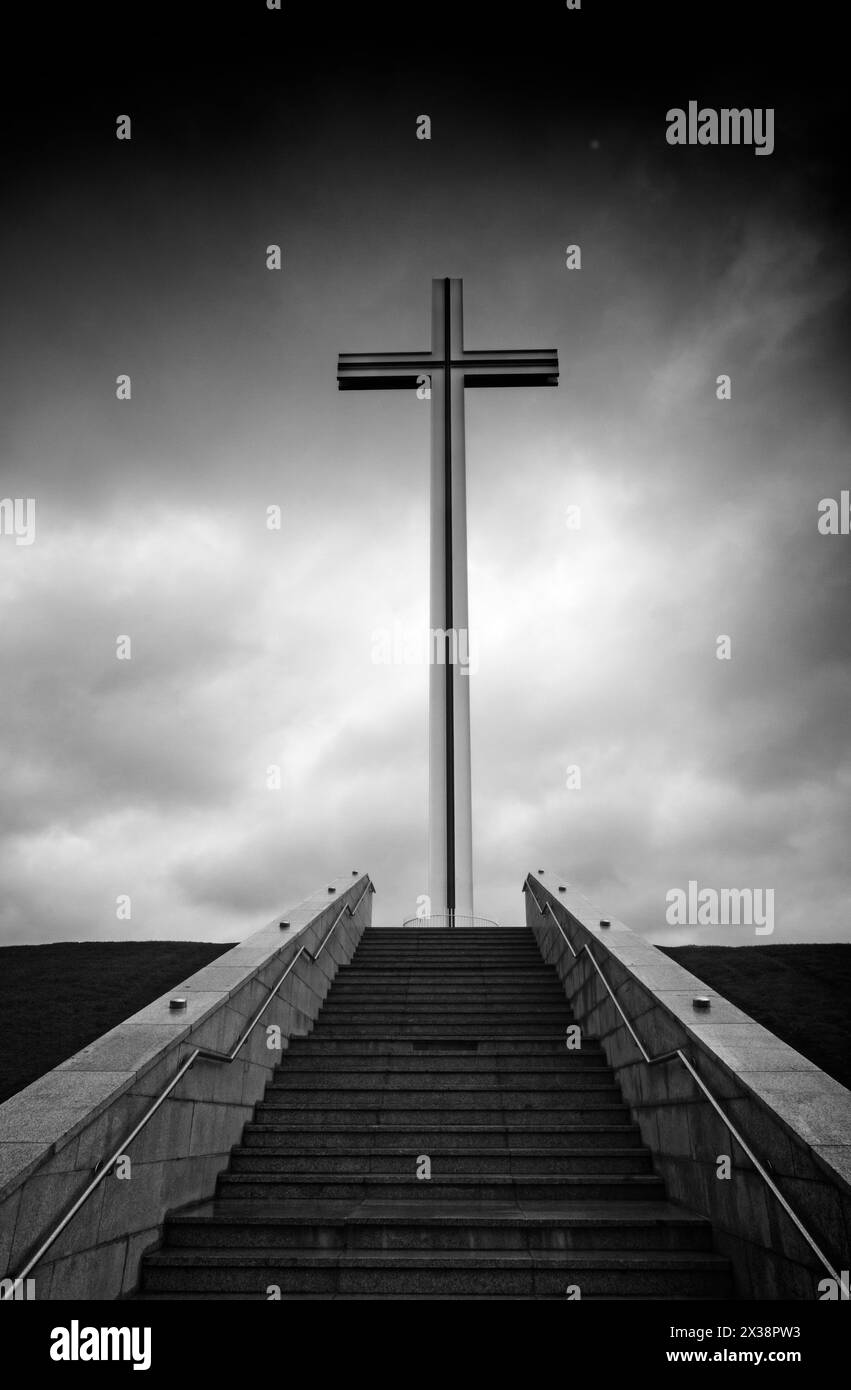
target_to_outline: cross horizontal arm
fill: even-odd
[[[463,373],[467,387],[558,385],[559,376],[558,355],[555,350],[467,351],[447,362],[441,357],[428,353],[344,354],[339,356],[337,377],[340,390],[389,389],[417,388],[423,378],[446,368]]]
[[[478,352],[471,350],[465,351],[460,361],[452,365],[464,370],[466,387],[558,385],[559,376],[558,355],[556,350],[541,350],[499,351]]]
[[[417,387],[420,378],[433,372],[443,364],[426,351],[419,353],[349,354],[341,354],[338,360],[337,379],[340,390],[353,390]]]

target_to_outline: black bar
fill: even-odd
[[[447,913],[455,914],[455,856],[454,775],[454,668],[452,664],[452,633],[454,618],[453,589],[452,473],[452,436],[451,328],[450,323],[451,301],[451,282],[448,278],[444,280],[444,360],[445,512],[446,656],[445,678],[446,702],[447,864]]]

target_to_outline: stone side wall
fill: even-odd
[[[731,1258],[739,1297],[754,1299],[815,1299],[825,1296],[818,1282],[830,1277],[679,1060],[646,1066],[583,947],[588,945],[641,1042],[651,1058],[680,1048],[837,1271],[851,1269],[851,1092],[618,921],[601,929],[601,914],[562,877],[528,875],[526,899],[527,919],[547,959],[558,971],[577,1021],[589,1036],[598,1036],[672,1199],[710,1218],[718,1249]],[[531,894],[545,910],[549,902],[580,958],[574,961],[549,913],[542,917]],[[732,1179],[719,1179],[717,1162],[720,1155],[732,1157]],[[708,1014],[694,1009],[696,995],[712,1000]]]
[[[110,1158],[197,1046],[229,1053],[302,945],[313,953],[344,906],[354,907],[370,880],[365,876],[332,879],[323,889],[0,1106],[0,1278],[16,1277],[46,1236],[91,1181],[100,1161]],[[237,1058],[231,1065],[198,1059],[127,1151],[132,1167],[129,1181],[108,1175],[33,1272],[37,1299],[113,1299],[135,1287],[142,1254],[158,1242],[165,1214],[188,1203],[209,1198],[281,1055],[268,1049],[266,1027],[277,1025],[285,1039],[308,1034],[340,965],[348,963],[371,916],[371,895],[368,891],[354,919],[346,914],[317,963],[302,957]],[[171,1013],[169,1003],[175,995],[188,999],[186,1012]]]

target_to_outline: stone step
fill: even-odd
[[[524,1302],[565,1302],[565,1293],[552,1294],[281,1294],[281,1302]],[[136,1293],[127,1296],[141,1302],[211,1302],[225,1298],[230,1302],[268,1302],[268,1295],[265,1290],[260,1294],[223,1294],[213,1293],[173,1294]],[[590,1294],[583,1302],[671,1302],[670,1294]],[[706,1302],[703,1294],[684,1294],[677,1298],[677,1302]]]
[[[480,995],[473,990],[453,999],[442,993],[433,996],[411,997],[385,1001],[365,993],[342,998],[329,995],[321,1010],[322,1020],[343,1015],[355,1015],[371,1014],[385,1022],[391,1016],[429,1015],[440,1021],[443,1017],[459,1019],[484,1017],[489,1018],[494,1014],[524,1018],[531,1014],[535,1019],[548,1018],[561,1025],[566,1018],[570,1022],[570,1014],[565,999],[553,998],[530,1003],[511,994],[502,999]]]
[[[509,959],[524,959],[541,969],[542,959],[536,942],[530,935],[529,939],[493,943],[487,946],[460,942],[455,945],[445,941],[434,941],[429,945],[392,945],[385,942],[375,942],[364,939],[352,964],[352,968],[377,959],[391,959],[401,967],[418,961],[451,960],[463,960],[474,965],[488,966],[495,963],[499,964]]]
[[[513,1126],[457,1125],[416,1126],[406,1125],[362,1126],[354,1115],[350,1126],[305,1125],[303,1118],[290,1117],[274,1122],[247,1124],[243,1136],[243,1145],[247,1148],[278,1147],[284,1142],[299,1148],[309,1148],[315,1152],[344,1151],[348,1153],[365,1152],[389,1143],[422,1153],[432,1153],[430,1145],[440,1145],[444,1151],[461,1152],[471,1150],[503,1152],[527,1146],[543,1149],[593,1149],[600,1145],[618,1148],[641,1148],[642,1142],[638,1125],[550,1125],[526,1123]]]
[[[616,1099],[606,1099],[605,1095],[593,1095],[571,1105],[559,1105],[503,1111],[502,1106],[487,1108],[455,1108],[449,1113],[443,1105],[413,1107],[400,1105],[364,1107],[352,1106],[336,1109],[325,1106],[309,1109],[279,1101],[272,1106],[261,1100],[253,1117],[261,1125],[290,1125],[308,1130],[326,1126],[357,1127],[411,1126],[443,1129],[447,1125],[467,1127],[487,1126],[510,1130],[546,1126],[561,1130],[590,1125],[630,1125],[630,1113],[619,1094]]]
[[[538,1025],[526,1019],[516,1024],[501,1024],[497,1022],[457,1023],[416,1021],[407,1024],[401,1022],[379,1024],[365,1019],[359,1024],[348,1022],[323,1023],[320,1014],[320,1021],[309,1036],[311,1041],[324,1042],[376,1039],[386,1042],[409,1042],[416,1040],[433,1038],[438,1034],[444,1039],[475,1041],[479,1043],[512,1041],[516,1039],[547,1041],[556,1044],[558,1048],[565,1050],[565,1026],[543,1023]]]
[[[419,1070],[399,1072],[384,1069],[348,1072],[339,1068],[326,1073],[319,1070],[298,1070],[281,1065],[267,1088],[266,1098],[287,1091],[312,1091],[315,1095],[329,1091],[364,1091],[371,1095],[390,1094],[396,1091],[438,1091],[446,1082],[446,1073],[431,1069],[425,1058]],[[499,1095],[532,1092],[547,1096],[552,1091],[616,1091],[616,1084],[607,1066],[565,1066],[559,1069],[498,1073],[495,1068],[469,1068],[452,1072],[452,1089],[457,1094],[469,1091]]]
[[[283,1099],[274,1104],[259,1103],[254,1113],[260,1123],[288,1120],[297,1127],[345,1125],[391,1127],[400,1125],[442,1127],[446,1125],[503,1125],[508,1121],[514,1126],[538,1126],[544,1118],[548,1122],[563,1121],[565,1125],[624,1124],[630,1121],[629,1112],[620,1097],[614,1102],[602,1095],[593,1097],[584,1096],[580,1103],[575,1101],[567,1106],[559,1104],[506,1111],[502,1106],[471,1106],[467,1101],[456,1107],[428,1102],[417,1105],[338,1106],[310,1107],[294,1105]]]
[[[398,1037],[391,1041],[382,1033],[363,1032],[352,1038],[341,1037],[336,1030],[333,1037],[314,1032],[309,1036],[291,1040],[285,1054],[287,1059],[315,1057],[332,1058],[362,1058],[378,1056],[390,1059],[401,1057],[414,1058],[427,1054],[459,1058],[472,1055],[485,1056],[496,1059],[500,1063],[514,1059],[559,1057],[566,1053],[565,1032],[535,1037],[512,1034],[507,1041],[499,1032],[492,1038],[447,1037],[442,1030],[437,1034],[420,1030],[415,1038]]]
[[[586,1106],[598,1104],[612,1106],[620,1101],[620,1092],[607,1073],[597,1076],[590,1074],[578,1078],[575,1087],[539,1087],[535,1091],[509,1090],[496,1086],[478,1085],[474,1088],[421,1089],[404,1077],[404,1086],[366,1089],[362,1087],[345,1088],[338,1085],[303,1087],[276,1081],[267,1088],[263,1106],[291,1109],[382,1109],[386,1111],[436,1109],[446,1112],[458,1110],[499,1109],[504,1111],[572,1110],[575,1103]]]
[[[369,971],[352,968],[341,971],[335,981],[335,992],[361,991],[413,991],[424,993],[431,991],[437,994],[458,994],[466,990],[504,994],[519,993],[523,995],[558,994],[562,988],[554,971],[522,968],[513,965],[501,971],[415,969],[403,972],[392,969]]]
[[[261,1251],[206,1249],[199,1252],[182,1250],[152,1255],[145,1264],[145,1291],[166,1292],[200,1289],[222,1293],[267,1293],[271,1286],[285,1293],[356,1293],[391,1296],[409,1293],[456,1295],[477,1293],[515,1297],[544,1295],[564,1297],[567,1286],[577,1286],[585,1294],[700,1296],[709,1299],[730,1296],[728,1261],[709,1252],[611,1250],[595,1252],[446,1251],[413,1252],[407,1251],[317,1252],[313,1250],[288,1250],[285,1262]]]
[[[498,937],[461,936],[457,935],[407,936],[397,936],[382,932],[375,935],[368,930],[362,936],[357,958],[362,958],[370,953],[383,950],[391,951],[395,958],[402,959],[406,954],[440,952],[468,952],[487,959],[500,952],[529,950],[537,952],[537,943],[530,930],[514,935],[503,934]]]
[[[506,1077],[554,1074],[585,1069],[600,1071],[608,1070],[604,1053],[584,1049],[573,1053],[564,1049],[563,1054],[541,1057],[496,1057],[492,1054],[469,1053],[464,1055],[429,1052],[413,1055],[383,1057],[378,1055],[352,1056],[346,1053],[336,1056],[285,1053],[282,1068],[290,1075],[318,1076],[323,1075],[345,1075],[420,1076],[426,1066],[429,1074]]]
[[[351,968],[340,975],[340,984],[353,988],[391,988],[445,991],[467,988],[484,990],[491,989],[498,991],[513,989],[532,992],[548,989],[554,980],[536,968],[527,968],[514,962],[499,970],[460,969],[454,965],[439,969],[422,967],[403,972],[393,968],[369,970]]]
[[[353,970],[376,964],[390,964],[399,969],[421,965],[442,965],[462,964],[471,968],[483,968],[504,967],[509,963],[520,962],[538,970],[542,969],[542,959],[536,944],[517,943],[492,948],[486,951],[461,947],[454,949],[438,945],[431,949],[401,950],[389,946],[365,945],[360,948],[355,959],[349,968]]]
[[[431,949],[422,948],[405,950],[363,938],[355,957],[343,968],[355,969],[377,958],[393,960],[401,970],[419,961],[427,962],[431,959],[463,959],[475,966],[488,967],[494,964],[499,964],[507,957],[520,957],[539,968],[546,967],[537,944],[534,940],[521,940],[492,945],[486,949],[478,948],[462,943],[453,949],[444,943],[434,943]]]
[[[448,978],[442,960],[431,962],[425,957],[413,957],[403,960],[393,953],[388,953],[380,958],[358,953],[351,962],[340,967],[337,979],[356,979],[373,977],[377,982],[387,978],[388,971],[401,980],[433,976],[435,980]],[[511,960],[504,962],[501,958],[481,959],[454,958],[452,969],[461,978],[495,979],[501,982],[510,980],[514,972],[516,954]],[[536,948],[521,956],[523,979],[553,979],[552,967],[544,963]]]
[[[521,936],[496,939],[485,942],[470,938],[433,937],[428,940],[392,942],[389,938],[374,937],[367,931],[362,938],[357,952],[351,963],[356,964],[377,952],[387,952],[401,963],[413,956],[426,956],[432,953],[465,953],[475,957],[485,963],[505,952],[526,952],[531,954],[540,965],[542,959],[537,943],[531,931]]]
[[[499,1003],[520,1004],[526,1007],[549,1005],[564,1009],[567,1005],[563,992],[556,987],[526,986],[516,983],[497,988],[473,981],[465,985],[454,984],[443,987],[433,983],[404,985],[394,984],[362,986],[357,980],[335,984],[332,1002],[346,1004],[368,1000],[386,1006],[391,1004],[406,1005],[410,1002],[421,1004],[445,1002],[448,1006],[469,1000],[485,1006]]]
[[[448,1038],[461,1036],[465,1033],[473,1039],[498,1037],[506,1031],[524,1030],[533,1036],[560,1036],[563,1048],[571,1021],[568,1015],[555,1010],[523,1011],[493,1008],[436,1009],[430,1008],[395,1009],[383,1011],[375,1006],[359,1008],[347,1006],[343,1008],[329,1008],[327,1013],[323,1010],[310,1035],[322,1037],[333,1034],[343,1028],[371,1029],[372,1033],[383,1031],[392,1037],[400,1030],[418,1029],[418,1033],[442,1034]]]
[[[389,966],[398,978],[415,977],[423,972],[450,977],[455,970],[467,975],[477,975],[481,977],[504,976],[518,966],[525,976],[546,980],[557,977],[551,966],[544,962],[535,945],[485,955],[467,952],[423,952],[404,955],[388,950],[358,953],[351,963],[342,967],[339,973],[341,978],[357,978],[370,971],[384,972]]]
[[[644,1199],[659,1200],[664,1197],[664,1185],[655,1174],[608,1174],[466,1175],[460,1174],[424,1181],[385,1174],[354,1172],[347,1174],[240,1174],[230,1171],[219,1178],[218,1197],[265,1202],[282,1200],[319,1202],[332,1201],[397,1201],[456,1202],[460,1203],[591,1200],[635,1201]]]
[[[410,953],[404,956],[390,950],[359,953],[357,959],[345,969],[353,975],[366,970],[390,968],[396,973],[408,971],[432,970],[448,974],[457,969],[482,972],[507,971],[517,967],[528,970],[539,976],[549,968],[543,964],[536,947],[528,947],[495,952],[488,956],[470,952],[430,952]]]
[[[560,987],[556,975],[545,969],[524,972],[519,980],[516,971],[506,971],[499,974],[478,970],[461,974],[417,971],[403,972],[397,970],[371,975],[348,969],[340,972],[335,981],[336,992],[352,989],[413,990],[458,991],[469,988],[499,992],[510,992],[516,989],[528,993],[557,993]]]
[[[456,1004],[413,1001],[407,1004],[382,1004],[365,999],[359,1002],[349,1001],[324,1007],[315,1026],[316,1031],[348,1025],[392,1030],[409,1023],[438,1032],[445,1026],[482,1028],[489,1035],[504,1027],[514,1028],[525,1027],[536,1033],[545,1027],[564,1036],[573,1021],[566,1009],[550,1005],[527,1009],[511,1004],[470,1000]]]
[[[544,972],[550,968],[542,957],[537,943],[531,937],[527,940],[507,942],[484,949],[462,944],[454,948],[444,943],[433,943],[431,948],[402,949],[379,943],[363,941],[352,960],[341,968],[352,971],[378,961],[384,963],[392,960],[400,971],[432,962],[458,961],[472,968],[486,969],[503,966],[506,961],[519,959]]]
[[[290,1039],[290,1047],[303,1052],[308,1044],[337,1041],[345,1030],[358,1030],[348,1041],[362,1040],[385,1045],[390,1052],[398,1042],[417,1041],[420,1053],[430,1041],[437,1048],[452,1041],[464,1043],[468,1052],[472,1043],[513,1057],[526,1045],[539,1048],[556,1043],[561,1052],[568,1052],[568,1036],[579,1041],[581,1048],[603,1055],[596,1038],[567,1031],[576,1027],[569,1014],[552,1011],[501,1012],[492,1008],[473,1011],[445,1009],[439,1011],[397,1008],[381,1015],[371,1010],[347,1007],[344,1013],[323,1010],[311,1026],[311,1030]],[[416,1030],[413,1037],[408,1036],[408,1029]],[[500,1046],[507,1041],[511,1046]]]
[[[408,1179],[415,1177],[420,1154],[427,1153],[431,1163],[432,1181],[459,1174],[486,1177],[491,1175],[518,1176],[556,1175],[633,1174],[652,1172],[650,1154],[642,1148],[612,1149],[601,1145],[598,1149],[562,1150],[517,1147],[501,1151],[474,1149],[459,1152],[432,1144],[418,1151],[409,1147],[374,1147],[368,1151],[329,1153],[309,1147],[292,1147],[280,1138],[278,1146],[240,1147],[231,1152],[230,1173],[261,1175],[268,1174],[350,1174],[355,1171],[396,1176]]]
[[[517,946],[487,953],[467,951],[424,951],[403,953],[388,949],[361,949],[352,963],[345,967],[346,971],[353,973],[372,968],[390,966],[400,972],[425,968],[441,969],[458,967],[480,971],[504,970],[517,963],[539,973],[548,969],[536,946]]]
[[[385,1013],[433,1010],[441,1014],[492,1011],[496,1010],[522,1015],[554,1012],[565,1025],[575,1021],[565,999],[554,993],[529,995],[517,990],[496,994],[472,988],[454,993],[446,991],[406,991],[397,993],[351,990],[329,995],[328,1006],[332,1013],[345,1010],[367,1010]]]
[[[595,1205],[590,1202],[553,1204],[543,1210],[494,1207],[463,1213],[444,1208],[432,1210],[419,1202],[413,1210],[404,1205],[385,1207],[370,1213],[363,1208],[336,1215],[331,1208],[292,1203],[257,1210],[257,1204],[221,1201],[204,1204],[204,1209],[170,1217],[166,1228],[169,1248],[209,1248],[280,1249],[305,1247],[309,1235],[312,1247],[324,1250],[521,1250],[712,1250],[712,1232],[708,1222],[666,1202],[614,1203]]]

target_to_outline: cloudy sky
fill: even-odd
[[[447,51],[421,14],[387,37],[347,13],[312,35],[259,6],[246,20],[163,41],[152,20],[97,70],[78,29],[79,64],[51,82],[27,120],[7,94],[0,441],[0,498],[36,499],[35,543],[1,535],[0,943],[122,937],[237,940],[339,872],[368,869],[377,885],[376,921],[388,925],[412,915],[427,886],[427,670],[373,662],[376,633],[426,629],[428,582],[428,407],[409,392],[338,394],[337,352],[428,347],[431,277],[463,276],[468,347],[557,347],[560,389],[470,392],[467,413],[471,625],[481,662],[471,688],[476,910],[505,923],[522,921],[521,883],[528,869],[560,870],[602,907],[660,941],[755,943],[748,929],[676,931],[665,925],[666,893],[686,884],[775,890],[775,941],[851,939],[850,537],[820,535],[818,503],[849,488],[847,215],[838,185],[841,88],[788,52],[704,50],[701,59],[631,61],[648,28],[613,30],[608,8],[549,6]],[[710,106],[775,107],[775,152],[667,146],[665,112],[692,99]],[[132,116],[132,142],[115,140],[115,118]],[[266,270],[266,246],[282,245],[282,272]],[[566,245],[582,246],[582,271],[566,270]],[[132,921],[116,921],[116,898],[132,897]],[[131,376],[132,401],[116,400],[116,377]],[[431,115],[432,141],[416,140],[418,115]],[[732,377],[732,401],[716,400],[718,375]],[[116,640],[132,638],[132,661],[117,661]],[[716,659],[719,636],[732,638],[732,661]],[[567,789],[568,767],[581,768],[582,790]]]

